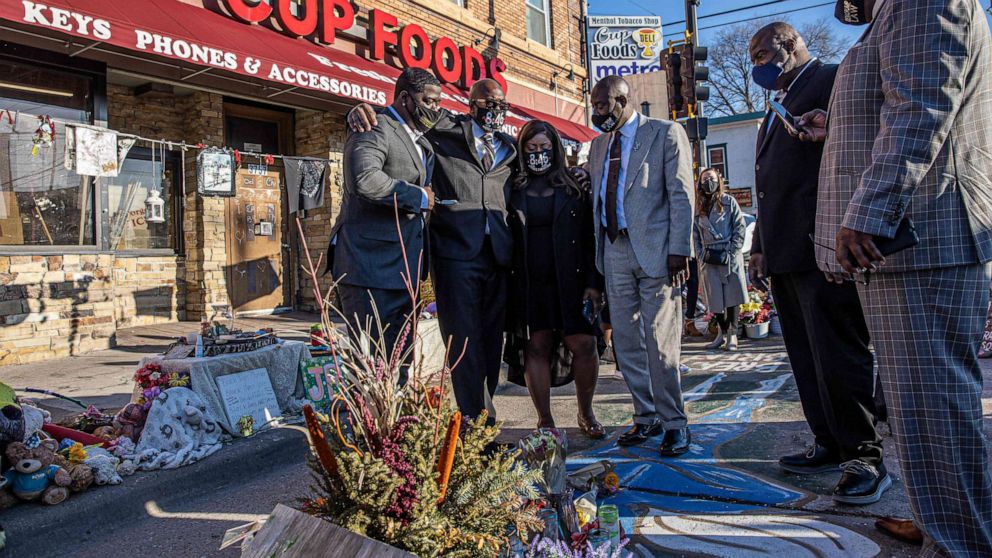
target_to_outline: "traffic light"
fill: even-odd
[[[680,47],[669,48],[666,56],[666,65],[669,114],[673,120],[684,117],[688,115],[687,106],[683,95],[682,58],[680,52]]]
[[[694,116],[682,121],[682,123],[685,127],[689,141],[694,143],[705,140],[708,134],[708,118],[704,117]]]
[[[699,102],[708,100],[710,93],[709,87],[698,84],[709,79],[709,68],[697,64],[707,61],[709,49],[689,43],[683,46],[681,53],[682,93],[681,97],[686,105],[692,108],[691,113],[695,113],[695,105]]]

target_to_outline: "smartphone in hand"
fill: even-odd
[[[797,124],[797,120],[788,111],[782,104],[774,100],[769,100],[769,105],[772,110],[782,121],[783,125],[790,134],[797,137],[800,133],[806,130]]]
[[[590,324],[594,324],[597,316],[596,315],[594,304],[592,299],[588,298],[584,300],[582,313],[585,318]]]

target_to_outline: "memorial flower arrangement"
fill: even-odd
[[[493,450],[500,426],[487,425],[485,414],[472,421],[463,421],[460,413],[451,405],[446,381],[457,365],[431,374],[412,366],[406,386],[397,387],[400,366],[412,352],[417,328],[417,313],[406,323],[392,352],[380,346],[364,352],[334,327],[330,319],[332,286],[325,296],[314,287],[326,340],[334,357],[342,364],[337,367],[337,393],[326,416],[304,407],[312,454],[308,459],[314,478],[313,496],[301,500],[302,510],[358,533],[421,556],[497,557],[509,543],[508,531],[537,532],[542,526],[532,502],[538,497],[534,487],[542,475],[517,460],[518,451]],[[302,234],[308,270],[314,285],[318,285],[317,273],[322,257],[314,264]],[[418,299],[418,286],[406,280],[412,302]]]
[[[551,428],[543,428],[535,431],[530,435],[520,440],[517,445],[521,452],[520,458],[527,464],[530,469],[541,471],[542,474],[537,486],[544,497],[556,494],[561,494],[565,488],[566,474],[565,466],[567,451],[567,442],[564,431]]]
[[[760,295],[752,289],[749,289],[748,297],[748,301],[740,306],[740,322],[745,325],[754,325],[764,323],[770,320],[773,315],[774,308],[772,304],[762,299]]]
[[[152,363],[147,363],[136,371],[134,375],[134,380],[141,390],[141,395],[137,402],[147,411],[150,407],[153,400],[163,391],[173,387],[188,387],[190,380],[188,373],[182,372],[164,372],[160,364]]]

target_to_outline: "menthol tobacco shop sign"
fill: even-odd
[[[588,16],[590,79],[592,85],[607,75],[618,75],[623,76],[658,71],[662,69],[660,57],[664,50],[661,18],[657,16]]]

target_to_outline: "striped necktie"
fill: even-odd
[[[493,133],[488,132],[483,135],[483,147],[484,151],[482,161],[484,171],[489,172],[493,167],[496,160],[496,154],[495,139]]]

